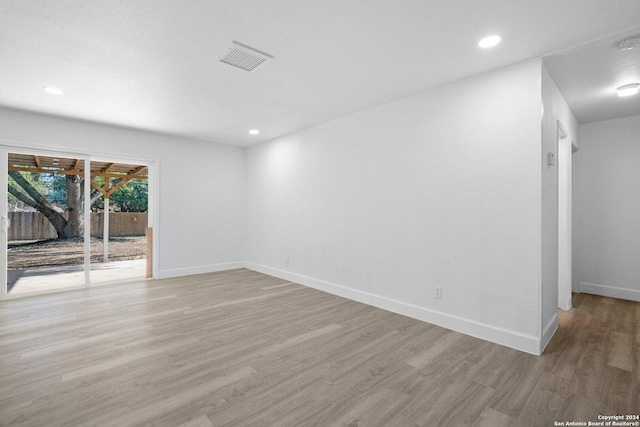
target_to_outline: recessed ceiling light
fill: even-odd
[[[501,39],[501,37],[497,35],[491,35],[480,40],[478,44],[479,47],[484,48],[488,48],[493,47],[500,43]]]
[[[621,86],[617,88],[618,96],[620,97],[624,97],[631,96],[637,94],[639,90],[640,84],[636,83],[632,83],[634,84],[629,84]]]
[[[50,94],[57,95],[61,95],[64,93],[61,89],[54,87],[44,87],[43,90],[48,93]]]
[[[249,132],[251,135],[257,135],[261,132],[260,131],[256,129],[253,129],[249,130]]]

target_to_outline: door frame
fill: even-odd
[[[37,155],[51,157],[60,157],[82,159],[85,163],[85,173],[90,170],[91,161],[106,161],[120,163],[144,165],[148,167],[148,178],[149,186],[147,227],[153,228],[152,253],[152,279],[158,277],[159,267],[159,245],[158,214],[159,210],[158,185],[158,171],[159,161],[129,157],[116,156],[101,153],[89,154],[63,149],[34,147],[29,145],[24,145],[17,146],[0,141],[0,217],[7,218],[8,184],[8,154],[13,153]],[[85,283],[81,285],[38,292],[23,293],[16,295],[9,295],[7,291],[7,241],[8,233],[0,231],[0,300],[12,299],[44,294],[48,294],[111,284],[126,281],[122,280],[91,283],[90,274],[90,225],[84,229],[84,261]],[[85,207],[84,216],[85,224],[90,224],[90,209],[89,204],[91,187],[90,179],[84,179],[84,186]]]
[[[569,134],[559,120],[557,126],[558,180],[558,307],[562,310],[569,310],[572,306],[572,186],[572,161],[573,143]]]

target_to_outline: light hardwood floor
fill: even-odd
[[[560,315],[560,328],[542,357],[537,357],[252,271],[238,270],[183,278],[127,284],[0,302],[0,426],[113,426],[146,425],[194,427],[207,426],[553,426],[555,421],[596,421],[599,414],[640,414],[640,304],[583,294],[574,295],[575,308]]]

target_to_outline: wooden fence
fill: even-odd
[[[7,217],[11,220],[11,225],[8,231],[8,241],[21,240],[36,240],[51,239],[58,238],[55,230],[43,214],[39,212],[9,212]],[[109,214],[109,237],[134,236],[144,236],[147,225],[147,213],[116,212]],[[91,237],[103,237],[104,217],[104,213],[91,213]]]

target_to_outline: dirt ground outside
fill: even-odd
[[[8,243],[8,270],[18,270],[42,267],[83,264],[84,248],[82,239],[59,240],[55,239],[40,241],[12,241]],[[113,237],[109,239],[109,261],[116,261],[144,259],[146,250],[146,236],[137,237]],[[100,263],[103,259],[103,240],[99,238],[91,238],[90,250],[91,256],[91,263]]]

